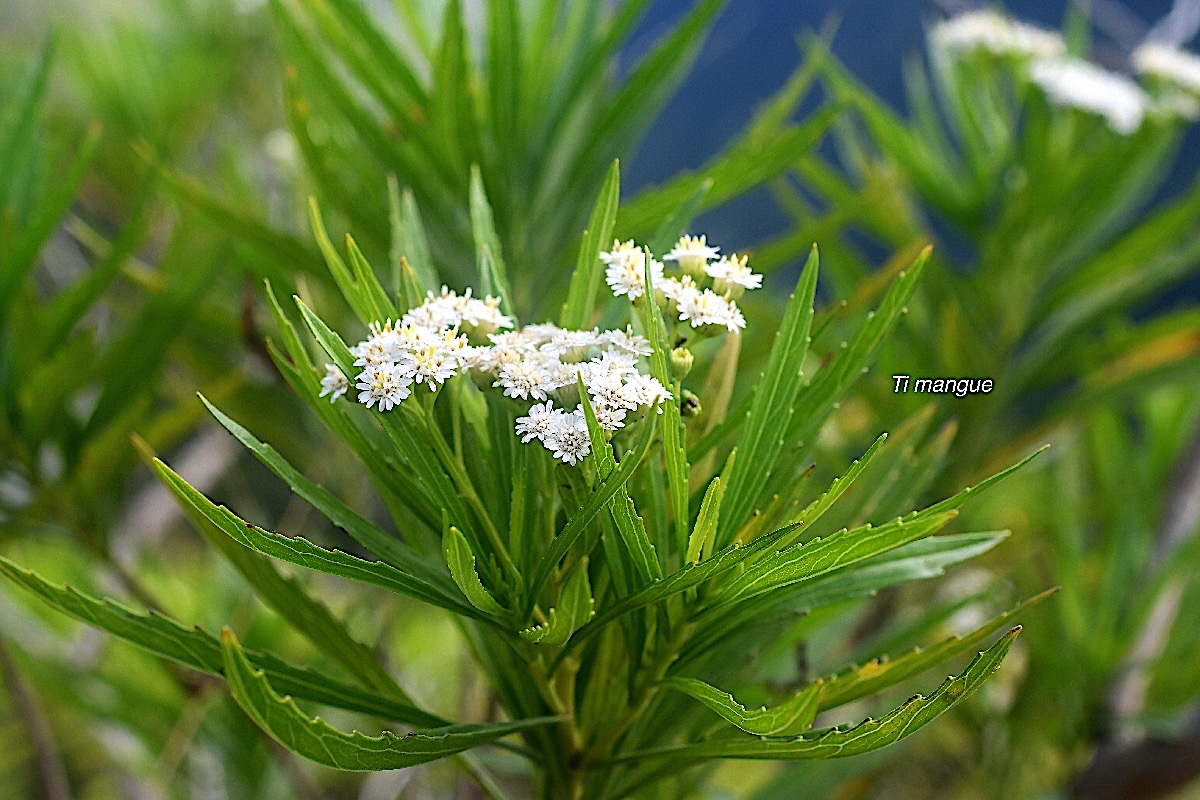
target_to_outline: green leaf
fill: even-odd
[[[971,695],[998,669],[1021,629],[1017,626],[976,657],[962,674],[948,679],[928,697],[917,695],[878,720],[869,719],[851,728],[834,728],[792,738],[746,738],[718,740],[621,754],[614,761],[642,760],[658,756],[687,762],[714,758],[791,760],[835,758],[867,753],[894,743],[910,735]]]
[[[650,541],[644,522],[638,513],[626,488],[623,484],[610,499],[608,507],[616,526],[624,555],[637,574],[639,587],[662,578],[662,569],[656,556],[654,546]],[[598,478],[602,481],[618,470],[612,448],[604,438],[604,433],[597,420],[582,378],[577,378],[577,386],[580,396],[580,404],[583,409],[591,440],[592,456],[596,465]]]
[[[652,253],[665,253],[686,233],[687,229],[713,184],[712,179],[704,179],[699,182],[688,196],[656,228],[647,245]]]
[[[226,678],[235,701],[260,728],[290,750],[314,762],[337,769],[352,771],[380,771],[404,768],[440,759],[495,740],[512,733],[552,722],[552,717],[482,725],[456,725],[400,736],[385,730],[380,737],[370,737],[357,732],[344,733],[301,711],[289,697],[281,697],[272,686],[263,671],[255,669],[231,632],[227,628],[222,634],[221,642]]]
[[[302,538],[292,538],[269,531],[244,521],[224,506],[218,506],[189,484],[160,460],[154,459],[153,468],[171,491],[182,501],[240,545],[260,554],[335,576],[387,589],[460,614],[474,615],[471,609],[450,593],[385,563],[367,561],[343,552],[326,550]]]
[[[954,636],[928,649],[917,648],[894,659],[878,658],[862,666],[849,669],[825,679],[820,693],[819,710],[837,707],[882,690],[933,666],[977,647],[993,632],[1014,621],[1015,617],[1040,603],[1055,593],[1058,589],[1050,589],[1026,600],[1010,610],[995,617],[976,629],[962,636]]]
[[[802,384],[802,365],[808,349],[817,279],[819,256],[814,246],[789,302],[762,376],[756,387],[750,411],[743,425],[736,449],[738,454],[729,466],[729,474],[722,476],[725,487],[722,518],[718,526],[715,546],[722,548],[730,543],[752,512],[771,469],[783,446],[783,439],[779,432],[785,429]]]
[[[575,632],[594,616],[594,604],[589,583],[587,558],[585,556],[572,572],[563,589],[557,606],[550,609],[547,615],[547,623],[520,631],[521,636],[529,641],[548,646],[559,647],[565,644]]]
[[[381,321],[398,317],[396,308],[386,291],[380,283],[375,273],[353,238],[348,233],[345,238],[345,242],[356,284],[363,293],[374,316],[373,321]]]
[[[614,160],[598,196],[582,240],[575,269],[572,275],[567,298],[560,316],[560,326],[569,329],[583,329],[587,327],[595,307],[598,290],[603,281],[603,269],[599,256],[610,240],[618,208],[620,182],[618,161]]]
[[[720,477],[715,477],[710,483],[704,495],[694,528],[689,538],[686,556],[686,564],[690,565],[698,562],[705,551],[711,551],[723,495],[723,486]]]
[[[98,599],[72,588],[56,585],[0,556],[0,575],[66,615],[102,630],[151,653],[211,675],[222,675],[223,663],[218,639],[197,627],[190,628],[156,612],[138,613],[110,599]],[[274,685],[290,695],[326,705],[424,727],[438,727],[448,724],[446,720],[393,697],[346,684],[311,670],[292,666],[269,654],[248,652],[247,657],[256,667],[265,671]]]
[[[381,664],[375,653],[350,635],[345,626],[325,605],[309,596],[295,580],[284,577],[266,557],[243,544],[231,534],[251,530],[227,509],[216,507],[156,458],[151,463],[207,542],[225,557],[251,585],[259,598],[293,628],[365,686],[407,700],[407,696]]]
[[[685,443],[685,433],[681,416],[681,383],[672,379],[670,348],[665,325],[656,303],[642,302],[639,308],[652,350],[650,358],[651,375],[672,392],[672,396],[662,404],[663,453],[666,465],[668,490],[675,523],[678,553],[682,555],[687,551],[689,519],[688,488],[689,468]],[[654,287],[650,268],[651,256],[647,251],[645,261],[646,298],[654,297]]]
[[[343,296],[361,323],[365,325],[384,320],[387,316],[377,304],[379,298],[366,286],[362,285],[334,248],[325,229],[315,197],[309,197],[309,213],[312,230],[330,273]],[[356,265],[356,271],[361,273],[362,269]],[[385,294],[383,300],[389,303]]]
[[[553,570],[566,555],[586,529],[608,505],[617,492],[622,490],[644,458],[654,440],[656,428],[656,415],[648,415],[642,424],[642,431],[636,445],[625,453],[616,470],[611,472],[595,486],[582,507],[570,517],[563,529],[557,534],[545,555],[539,560],[534,579],[530,585],[530,594],[526,616],[530,613],[542,588]]]
[[[764,707],[756,711],[747,710],[733,696],[697,679],[682,677],[673,677],[662,680],[662,685],[688,694],[708,707],[724,719],[746,732],[760,736],[781,736],[796,735],[811,728],[817,712],[822,686],[821,681],[816,681],[787,700],[770,708]]]
[[[452,598],[455,594],[444,571],[434,567],[416,550],[398,538],[360,516],[327,490],[311,481],[296,470],[272,447],[255,438],[249,431],[223,413],[201,395],[201,400],[221,425],[249,450],[253,455],[286,483],[295,494],[309,503],[366,549],[392,566],[429,584],[429,591]]]
[[[810,529],[853,483],[861,473],[871,462],[889,435],[883,432],[861,458],[852,463],[848,470],[831,484],[828,490],[802,510],[793,521],[797,524],[797,534],[802,534]]]
[[[477,165],[471,167],[470,194],[470,216],[476,254],[478,273],[480,277],[482,291],[487,295],[499,297],[501,301],[501,311],[510,315],[514,314],[509,283],[499,238],[496,231],[491,207],[488,202],[480,171]]]
[[[900,518],[877,527],[869,525],[843,530],[823,538],[795,545],[765,558],[736,579],[720,587],[712,597],[712,605],[730,604],[769,591],[804,581],[847,565],[871,557],[932,534],[958,515],[956,510],[935,513],[915,512],[907,518]]]
[[[406,260],[415,273],[418,285],[423,287],[420,297],[416,298],[414,305],[424,296],[424,291],[438,285],[438,279],[417,205],[411,190],[406,188],[400,193],[395,175],[388,178],[389,206],[389,220],[391,231],[390,257],[396,285],[394,289],[398,293],[401,285],[400,276],[402,260]]]
[[[935,536],[913,542],[869,560],[834,571],[798,587],[787,598],[789,607],[802,610],[819,608],[870,595],[882,589],[942,575],[946,568],[978,556],[990,550],[1007,537],[1007,532],[980,532]]]
[[[443,537],[444,556],[454,580],[473,606],[486,614],[499,615],[504,614],[504,609],[492,596],[483,585],[475,569],[475,556],[467,540],[457,528],[450,526]]]

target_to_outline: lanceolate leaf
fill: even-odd
[[[928,697],[917,695],[878,720],[869,719],[852,728],[835,728],[791,738],[744,738],[711,741],[661,749],[623,754],[617,760],[641,760],[656,756],[692,761],[713,758],[791,760],[836,758],[871,752],[907,737],[972,694],[998,669],[1021,629],[1017,626],[976,657],[962,674],[948,679]]]
[[[808,349],[818,271],[818,254],[814,246],[790,300],[762,377],[757,385],[749,414],[743,425],[737,445],[737,456],[729,467],[729,475],[723,475],[725,494],[715,545],[721,549],[730,543],[751,513],[783,444],[779,431],[785,429],[803,379],[801,368]]]
[[[593,489],[586,502],[568,521],[562,530],[558,533],[546,554],[540,559],[531,588],[527,612],[531,611],[541,590],[550,574],[586,529],[605,508],[618,491],[622,490],[644,457],[653,441],[656,428],[656,415],[648,415],[638,442],[632,449],[626,452],[616,470],[610,473]]]
[[[594,615],[594,604],[590,587],[586,556],[572,572],[563,588],[558,605],[549,610],[546,623],[521,631],[521,636],[530,641],[544,645],[558,647],[564,645],[576,631]]]
[[[594,309],[599,288],[602,283],[603,270],[599,255],[609,243],[616,217],[619,199],[619,162],[614,161],[594,206],[579,250],[578,259],[570,283],[567,300],[560,315],[560,324],[567,329],[583,329],[587,327]]]
[[[986,553],[1007,536],[1001,532],[988,532],[927,537],[862,562],[838,569],[803,583],[779,588],[740,603],[707,620],[705,625],[689,641],[686,655],[681,663],[685,663],[732,639],[749,627],[770,622],[783,616],[810,611],[860,599],[886,588],[942,575],[946,568]]]
[[[675,520],[677,551],[681,556],[686,554],[689,528],[688,481],[689,470],[681,412],[680,383],[672,379],[670,348],[663,319],[656,304],[644,303],[641,307],[643,322],[653,349],[650,359],[651,374],[673,393],[662,405],[663,451],[667,474],[668,491]],[[648,252],[646,256],[645,276],[647,296],[653,296],[654,286],[650,269],[651,257]]]
[[[302,538],[292,538],[268,531],[242,520],[225,507],[214,504],[157,458],[152,466],[170,490],[184,503],[240,545],[263,555],[336,576],[380,587],[464,614],[475,616],[470,608],[453,596],[385,563],[367,561],[343,552],[326,550]]]
[[[473,606],[486,614],[499,615],[505,611],[483,585],[475,568],[475,556],[465,538],[457,528],[450,526],[443,537],[444,556],[454,580]]]
[[[705,551],[711,552],[723,495],[723,486],[720,477],[715,477],[710,483],[704,495],[696,521],[689,539],[686,555],[686,565],[697,563]]]
[[[201,395],[201,400],[218,421],[223,426],[299,496],[308,502],[370,552],[400,570],[419,577],[423,582],[431,584],[430,590],[452,598],[454,593],[445,571],[435,568],[410,546],[357,514],[325,489],[309,480],[297,471],[272,447],[255,438],[250,432],[227,416]]]
[[[25,570],[0,556],[0,574],[63,613],[157,655],[212,675],[221,675],[224,668],[218,639],[197,627],[189,628],[156,612],[138,613],[112,600],[95,598],[73,588],[54,585],[32,571]],[[438,727],[448,724],[445,720],[398,699],[341,682],[308,669],[292,666],[268,654],[247,651],[247,658],[259,669],[265,670],[273,685],[290,695],[326,705],[423,727]]]
[[[489,742],[512,733],[551,722],[552,717],[482,725],[456,725],[400,736],[387,731],[378,737],[338,731],[319,719],[310,717],[299,709],[290,697],[281,697],[271,685],[263,671],[254,668],[230,631],[224,630],[221,641],[226,679],[235,700],[259,727],[287,748],[315,762],[337,769],[352,771],[382,771],[408,767],[440,759]]]
[[[429,246],[416,202],[410,189],[405,188],[402,193],[398,193],[395,177],[389,178],[389,196],[391,200],[390,217],[392,238],[391,243],[391,255],[393,262],[393,268],[398,270],[401,258],[406,259],[417,275],[420,283],[429,289],[438,285],[438,277],[433,265]]]
[[[920,512],[877,527],[868,525],[850,530],[845,529],[829,536],[794,546],[767,557],[736,579],[724,585],[713,594],[712,604],[722,605],[806,580],[878,554],[935,533],[958,514],[955,510],[939,513]]]
[[[470,214],[481,286],[485,294],[496,296],[501,299],[501,308],[507,314],[514,314],[509,285],[499,239],[496,231],[491,207],[488,202],[478,166],[473,166],[471,171],[470,194]]]
[[[885,433],[880,435],[877,439],[861,458],[853,462],[848,470],[831,484],[829,489],[800,512],[795,521],[800,526],[796,532],[801,534],[811,528],[813,524],[839,499],[871,461],[887,437]]]
[[[609,502],[609,508],[618,531],[624,554],[628,558],[642,585],[662,578],[662,570],[642,519],[638,514],[626,488],[623,484],[617,490]],[[591,439],[592,455],[597,467],[597,474],[601,480],[608,478],[617,468],[611,445],[604,440],[603,432],[597,420],[586,390],[581,378],[576,380]]]
[[[934,646],[924,649],[917,648],[894,659],[876,659],[861,667],[852,668],[825,679],[820,694],[820,710],[826,710],[874,693],[978,646],[995,631],[1014,621],[1015,617],[1040,603],[1055,593],[1057,589],[1051,589],[1026,600],[1011,610],[997,616],[976,629],[962,636],[954,636]]]
[[[815,682],[789,699],[770,708],[764,707],[756,711],[747,710],[733,696],[697,679],[681,677],[664,679],[663,685],[688,694],[703,703],[724,719],[745,731],[760,736],[775,736],[796,735],[810,728],[816,715],[822,686],[820,681]]]

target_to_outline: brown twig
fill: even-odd
[[[32,689],[20,674],[11,658],[4,640],[0,636],[0,674],[11,698],[15,712],[25,728],[32,751],[36,770],[38,796],[50,800],[71,800],[69,781],[48,721]]]
[[[1106,698],[1107,730],[1111,738],[1102,745],[1071,788],[1071,796],[1090,800],[1131,799],[1151,800],[1167,795],[1200,776],[1200,705],[1193,708],[1185,732],[1173,739],[1150,738],[1136,721],[1145,709],[1150,680],[1150,668],[1163,653],[1182,602],[1187,579],[1178,575],[1162,589]],[[1200,526],[1200,427],[1199,423],[1172,474],[1158,536],[1148,567],[1148,575],[1162,568],[1169,558],[1195,534]]]

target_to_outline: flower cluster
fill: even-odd
[[[947,51],[984,51],[999,55],[1011,55],[1027,57],[1057,57],[1065,52],[1065,44],[1061,36],[1054,32],[1018,22],[992,10],[978,10],[961,14],[938,24],[930,34],[931,42]]]
[[[1132,54],[1131,60],[1135,70],[1152,81],[1157,81],[1165,84],[1167,99],[1181,116],[1192,119],[1200,117],[1200,56],[1159,42],[1147,42],[1138,47]]]
[[[1137,132],[1149,116],[1167,119],[1194,118],[1200,115],[1200,57],[1161,43],[1148,42],[1138,47],[1132,55],[1133,68],[1140,74],[1149,78],[1150,94],[1127,75],[1104,69],[1086,60],[1067,55],[1063,39],[1059,34],[1018,22],[989,9],[964,13],[941,22],[930,33],[931,44],[940,51],[948,53],[988,52],[996,55],[1019,56],[1022,60],[1022,69],[1052,104],[1101,117],[1114,132],[1127,136]]]
[[[574,331],[543,323],[492,337],[494,344],[482,352],[476,367],[481,372],[495,377],[492,384],[508,397],[537,401],[525,416],[516,419],[516,431],[524,443],[537,439],[560,460],[573,465],[590,453],[590,440],[579,396],[579,383],[583,385],[601,427],[610,433],[624,427],[629,418],[672,397],[660,381],[639,371],[638,361],[653,352],[648,341],[629,330]]]
[[[1057,105],[1079,109],[1103,117],[1111,128],[1119,134],[1128,135],[1138,131],[1150,106],[1150,98],[1136,83],[1123,75],[1103,69],[1081,59],[1067,58],[1040,59],[1031,66],[1030,77],[1043,90],[1050,101]]]
[[[432,392],[460,371],[475,355],[467,334],[488,335],[493,331],[512,327],[512,320],[499,311],[499,300],[491,297],[482,300],[472,297],[469,290],[461,296],[443,286],[440,296],[429,292],[424,302],[407,313],[395,324],[390,321],[372,323],[370,337],[351,348],[356,366],[363,367],[355,381],[359,402],[387,412],[410,395],[414,384],[425,384]],[[329,366],[322,382],[322,396],[329,395],[334,401],[349,389],[348,381],[336,367]]]
[[[525,443],[537,439],[560,460],[573,465],[590,453],[590,440],[578,393],[578,382],[582,380],[601,426],[608,431],[619,430],[631,416],[672,397],[659,381],[638,371],[638,361],[652,352],[649,342],[629,329],[576,331],[545,323],[512,330],[513,320],[499,311],[499,302],[491,296],[481,300],[443,288],[440,295],[431,294],[397,322],[372,323],[369,337],[350,349],[362,371],[354,379],[360,404],[388,412],[411,395],[414,384],[425,384],[432,392],[456,374],[468,373],[484,387],[501,389],[507,397],[536,402],[527,415],[517,419],[516,431]],[[350,382],[338,367],[327,364],[320,395],[335,401],[350,390]]]
[[[719,256],[719,248],[709,245],[704,237],[683,236],[663,258],[663,262],[673,262],[678,269],[678,275],[666,275],[664,264],[631,242],[615,242],[613,249],[600,255],[607,265],[606,279],[615,296],[626,295],[633,301],[646,294],[646,272],[650,273],[656,302],[665,306],[669,315],[696,328],[707,326],[722,327],[732,332],[745,328],[745,318],[735,302],[746,290],[762,287],[762,276],[749,270],[745,256]]]

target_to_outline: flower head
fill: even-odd
[[[413,377],[404,369],[394,363],[386,363],[368,367],[357,377],[356,387],[359,391],[359,401],[369,408],[378,405],[380,411],[388,411],[409,396]]]
[[[1122,135],[1130,135],[1140,128],[1149,106],[1149,98],[1139,86],[1127,77],[1103,69],[1083,60],[1068,58],[1051,58],[1037,61],[1032,65],[1030,73],[1032,79],[1045,93],[1049,101],[1056,105],[1074,108],[1103,117],[1111,129]]]
[[[554,457],[573,466],[591,453],[591,441],[586,421],[580,409],[568,414],[560,411],[555,417],[548,431],[542,439],[544,446],[551,451]]]
[[[615,242],[613,249],[599,256],[607,264],[606,273],[606,281],[616,296],[627,295],[632,302],[646,293],[646,256],[644,251],[631,240],[624,243]],[[652,281],[657,285],[663,275],[663,264],[651,257],[649,266]]]
[[[662,257],[664,261],[673,261],[687,274],[700,274],[709,261],[718,258],[719,248],[707,245],[705,236],[694,237],[689,235],[684,235],[676,244],[672,250]]]
[[[349,381],[337,366],[330,364],[326,364],[326,373],[321,380],[321,390],[318,397],[329,396],[331,404],[340,397],[347,393],[350,387]]]
[[[708,288],[696,294],[686,296],[679,301],[679,318],[683,321],[689,321],[693,329],[706,325],[723,326],[732,332],[745,328],[745,319],[737,305],[732,301],[725,298]]]
[[[740,296],[745,290],[761,288],[763,275],[752,272],[748,266],[748,257],[735,255],[724,257],[706,267],[706,273],[714,279],[714,289],[719,293],[728,293],[734,297]]]
[[[536,438],[540,440],[544,438],[555,424],[556,415],[562,415],[562,411],[554,408],[550,402],[536,404],[531,407],[527,415],[517,418],[515,422],[515,430],[523,443],[527,443]]]
[[[978,10],[964,13],[939,23],[931,32],[930,39],[933,44],[947,51],[984,51],[999,55],[1013,55],[1029,57],[1054,57],[1065,53],[1065,43],[1059,34],[1013,20],[992,10]]]

